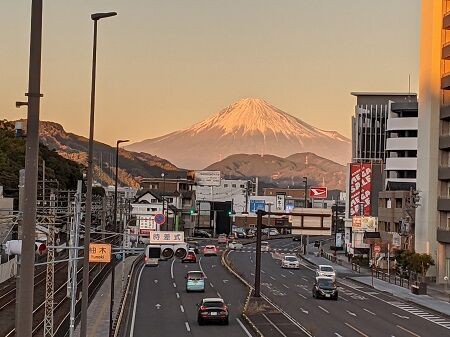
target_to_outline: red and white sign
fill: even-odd
[[[362,215],[365,216],[370,216],[371,210],[371,202],[370,204],[372,186],[371,182],[372,174],[372,164],[368,163],[351,163],[350,166],[350,216]]]
[[[374,249],[373,247],[375,253],[380,253],[381,251],[381,247],[378,245],[374,245]]]
[[[328,195],[327,194],[327,187],[312,187],[310,188],[309,197],[312,199],[326,199]]]

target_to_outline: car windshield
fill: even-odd
[[[199,280],[203,278],[203,273],[201,272],[191,272],[193,273],[188,273],[188,279],[191,280]]]
[[[334,272],[334,269],[332,267],[328,266],[322,266],[321,269],[321,271],[330,272]]]
[[[318,282],[319,287],[324,288],[334,288],[334,282],[330,279],[319,279]]]
[[[210,308],[215,307],[221,307],[223,306],[223,302],[217,301],[206,301],[208,302],[203,302],[203,306]]]
[[[289,256],[285,257],[285,260],[287,261],[294,262],[298,260],[293,256]]]

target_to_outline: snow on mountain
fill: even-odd
[[[178,166],[193,169],[201,169],[230,155],[238,153],[257,154],[270,154],[285,157],[295,153],[308,151],[342,164],[349,161],[351,148],[350,140],[334,131],[325,131],[308,124],[297,118],[275,107],[264,100],[253,98],[245,98],[236,102],[212,116],[184,130],[174,132],[164,136],[128,145],[127,148],[134,151],[147,152],[166,158]]]

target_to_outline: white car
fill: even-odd
[[[288,268],[299,269],[300,267],[300,263],[296,256],[289,255],[285,255],[287,256],[284,256],[281,263],[281,267],[284,268]]]
[[[269,234],[271,236],[276,236],[280,234],[278,230],[276,229],[270,229]]]
[[[317,269],[316,270],[316,277],[329,277],[333,279],[334,282],[336,278],[336,274],[335,271],[333,267],[329,265],[319,265]]]
[[[243,244],[239,242],[235,241],[232,242],[228,244],[228,248],[234,250],[239,250],[243,248]]]

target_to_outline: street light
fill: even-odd
[[[92,209],[92,192],[93,170],[93,153],[94,131],[95,96],[96,74],[97,33],[97,22],[101,19],[117,15],[116,11],[107,13],[95,13],[91,15],[91,19],[94,21],[93,42],[92,76],[91,81],[90,114],[90,127],[88,151],[87,189],[86,194],[86,204],[84,246],[83,273],[82,294],[81,320],[80,337],[86,337],[87,329],[87,319],[89,284],[89,258],[90,232]]]
[[[303,177],[304,189],[304,207],[307,208],[307,183],[308,179],[307,177]]]
[[[119,151],[119,144],[129,142],[129,140],[117,140],[116,145],[116,151],[115,174],[115,182],[114,199],[113,222],[113,229],[117,232],[121,225],[117,226],[117,211],[118,177],[118,173]],[[111,275],[110,298],[110,316],[109,331],[109,335],[112,336],[113,315],[114,299],[115,272],[114,263],[112,258],[111,263]]]

